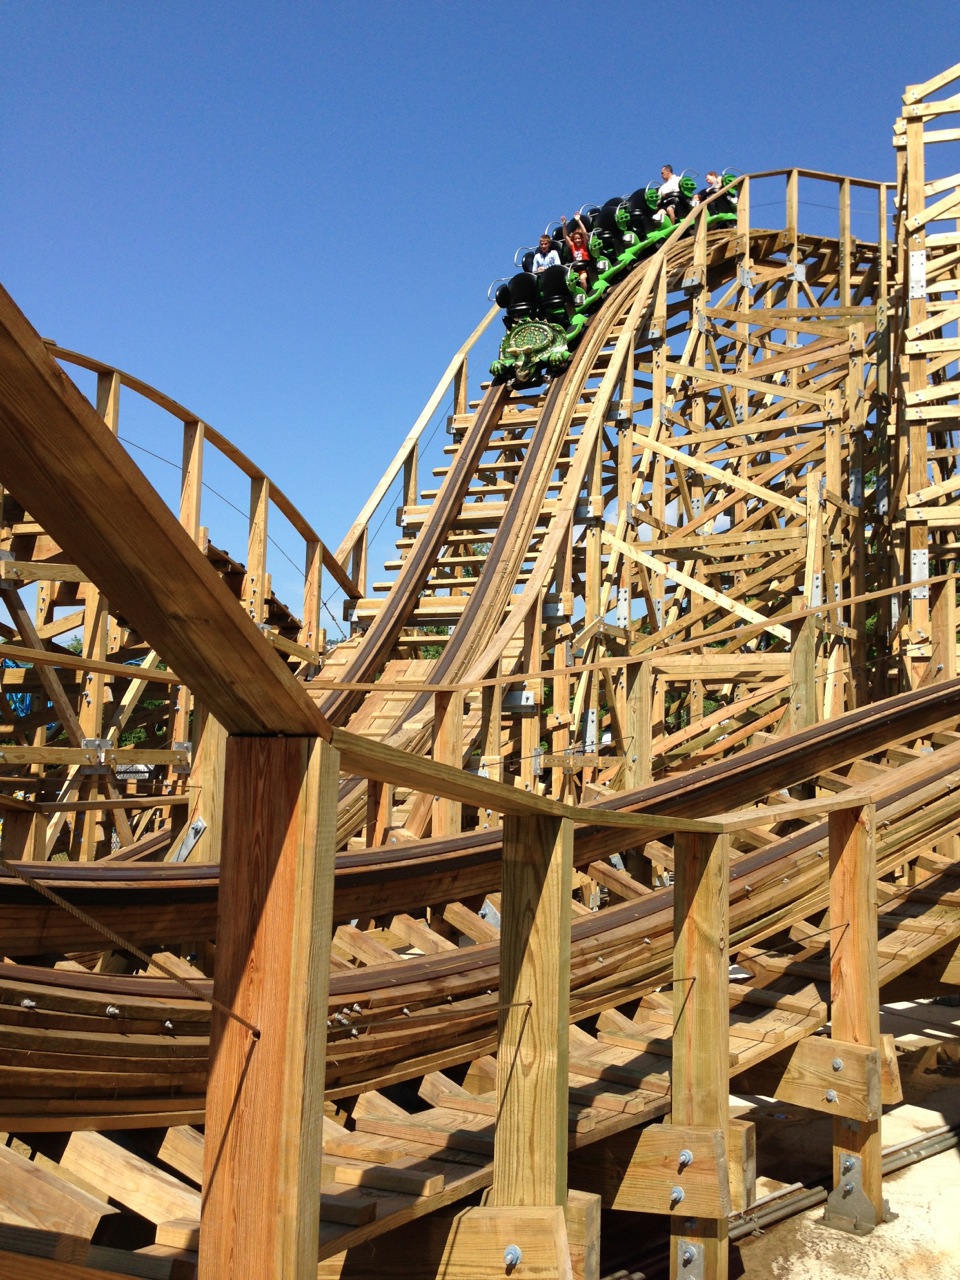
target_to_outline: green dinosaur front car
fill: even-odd
[[[564,330],[558,325],[542,320],[525,320],[517,324],[506,333],[502,341],[498,358],[491,364],[491,374],[498,379],[513,377],[517,383],[530,382],[541,367],[557,369],[569,362],[571,355]]]

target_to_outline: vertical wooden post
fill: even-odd
[[[201,525],[201,514],[203,479],[203,457],[205,437],[205,425],[200,420],[186,420],[183,425],[183,437],[179,520],[181,525],[197,545],[202,548],[205,535]],[[194,741],[194,769],[196,765],[196,753],[199,734],[198,722],[202,717],[201,711],[189,689],[184,685],[179,688],[173,714],[172,741]],[[208,827],[203,848],[209,847],[209,820],[203,815]],[[219,830],[216,841],[219,849]],[[191,813],[190,822],[195,817]]]
[[[568,1106],[568,1039],[570,960],[570,901],[572,885],[572,822],[567,819],[505,815],[503,826],[503,879],[501,909],[501,1008],[497,1075],[498,1119],[495,1135],[492,1205],[514,1207],[563,1205],[566,1200]]]
[[[201,839],[195,846],[196,856],[188,855],[188,861],[217,862],[221,860],[222,831],[224,798],[225,756],[227,736],[223,727],[202,705],[196,704],[193,723],[193,762],[190,785],[192,793],[188,822],[193,823],[199,817],[206,826]]]
[[[816,676],[817,650],[817,617],[813,614],[809,614],[791,625],[792,640],[790,661],[791,675],[791,700],[790,731],[795,732],[817,723],[819,718]],[[798,610],[806,607],[806,600],[802,597],[794,602]]]
[[[462,691],[436,692],[433,729],[433,759],[439,763],[461,767],[463,755],[463,725],[464,695]],[[438,795],[433,801],[432,818],[432,834],[436,836],[460,834],[462,822],[462,803]]]
[[[316,738],[229,738],[227,743],[224,830],[220,883],[220,918],[231,926],[218,934],[215,998],[260,1029],[258,1038],[236,1021],[213,1010],[199,1272],[200,1280],[259,1280],[275,1276],[290,1280],[316,1280],[318,1256],[325,1035],[332,909],[338,752]]]
[[[957,673],[957,627],[956,604],[956,578],[952,576],[945,581],[931,585],[931,654],[929,666],[922,683],[926,684],[953,679]]]
[[[829,814],[831,1035],[836,1040],[880,1049],[876,844],[874,806],[868,805],[839,811]],[[833,1123],[834,1190],[828,1198],[824,1223],[863,1235],[884,1219],[885,1209],[882,1194],[882,1155],[880,1121],[854,1121],[838,1118]]]
[[[632,661],[625,669],[625,683],[624,752],[626,759],[623,769],[623,785],[625,790],[635,789],[652,780],[651,758],[650,723],[652,690],[651,679],[652,668],[651,661]]]
[[[373,779],[367,781],[367,799],[365,829],[365,843],[368,848],[378,847],[384,844],[387,833],[392,825],[394,785]]]
[[[306,540],[304,598],[302,624],[299,635],[299,643],[322,654],[325,648],[325,631],[321,624],[323,544],[319,539]],[[310,674],[315,673],[319,669],[318,664],[310,663]]]
[[[672,1123],[703,1126],[729,1134],[729,836],[680,832],[675,839],[673,1016]],[[727,1221],[678,1216],[671,1220],[671,1280],[689,1274],[690,1263],[684,1264],[685,1251],[692,1250],[702,1266],[698,1273],[705,1280],[726,1280],[728,1273]]]
[[[418,474],[419,448],[418,443],[414,442],[404,460],[402,488],[403,494],[403,507],[417,506],[418,498]]]
[[[247,573],[244,582],[242,604],[257,624],[266,620],[266,601],[269,595],[269,585],[267,571],[267,546],[270,497],[270,482],[266,476],[257,476],[251,479],[250,514]]]
[[[354,583],[361,597],[366,594],[367,567],[368,554],[369,526],[365,525],[353,545],[350,556],[349,576]]]

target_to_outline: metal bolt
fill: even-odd
[[[694,1159],[693,1154],[689,1149],[684,1148],[680,1150],[678,1161],[680,1167],[686,1167],[692,1164]]]
[[[685,1198],[685,1193],[682,1187],[678,1186],[672,1188],[670,1200],[671,1206],[678,1204]]]
[[[838,1100],[838,1095],[836,1091],[832,1089],[826,1090],[825,1100],[829,1103],[836,1103]]]
[[[31,1009],[36,1008],[36,1001],[28,997],[24,997],[20,1003],[20,1007],[27,1009]]]
[[[854,1184],[849,1181],[843,1184],[843,1190],[845,1194],[851,1194],[854,1190]]]
[[[172,1021],[166,1019],[163,1023],[163,1029],[166,1031],[171,1032],[175,1029]]]
[[[855,1166],[855,1161],[852,1157],[848,1156],[843,1159],[841,1166],[841,1172],[845,1174],[851,1172]]]
[[[680,1258],[683,1266],[690,1266],[696,1259],[697,1255],[697,1251],[695,1247],[691,1245],[685,1245],[681,1252]]]
[[[832,1060],[832,1069],[836,1072],[840,1072],[843,1068],[844,1064],[842,1059],[838,1057]]]
[[[120,1016],[120,1009],[116,1006],[111,1004],[107,1006],[105,1011],[107,1016],[112,1018],[116,1018]]]
[[[504,1266],[509,1269],[516,1267],[522,1259],[522,1252],[519,1246],[511,1244],[504,1249]]]

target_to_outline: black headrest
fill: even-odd
[[[524,302],[535,302],[538,297],[538,283],[536,275],[526,272],[521,272],[510,279],[509,284],[510,301],[512,305]]]

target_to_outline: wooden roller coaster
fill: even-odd
[[[952,993],[960,982],[960,712],[954,578],[960,533],[960,177],[935,162],[960,139],[960,66],[906,92],[894,133],[897,181],[885,183],[793,169],[739,179],[736,226],[708,228],[706,204],[608,292],[563,371],[534,386],[470,385],[494,311],[463,346],[336,553],[258,466],[195,413],[125,373],[39,338],[7,294],[0,295],[0,596],[10,620],[0,626],[0,887],[0,1272],[5,1277],[424,1278],[599,1276],[600,1206],[663,1215],[674,1277],[725,1278],[730,1224],[755,1202],[752,1125],[730,1118],[730,1085],[834,1117],[830,1225],[865,1234],[883,1218],[881,1111],[900,1095],[895,1051],[880,1035],[880,991],[917,998]],[[247,545],[236,561],[211,532],[212,476],[243,479]],[[134,463],[140,429],[157,455],[183,447],[169,503]],[[382,582],[368,578],[378,527],[399,493],[399,538]],[[302,555],[303,606],[287,607],[273,587],[292,580],[284,540]],[[327,637],[338,600],[350,633]]]

